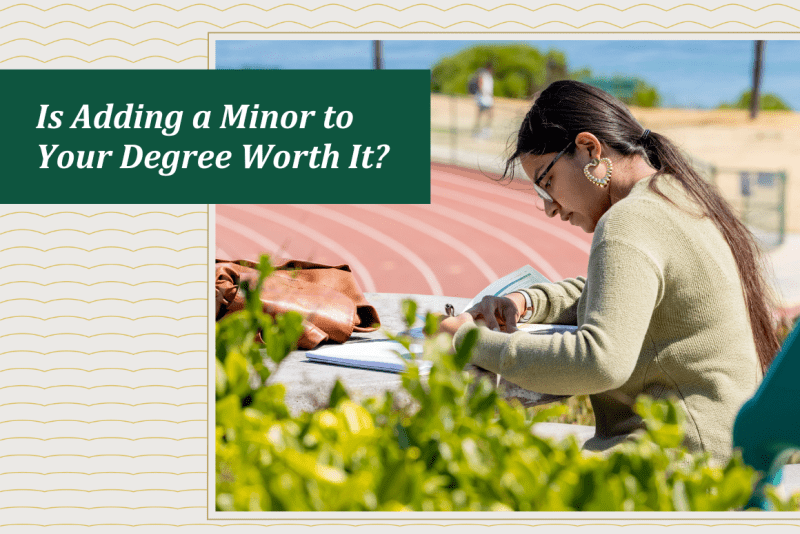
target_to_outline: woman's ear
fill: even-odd
[[[589,159],[598,158],[598,159],[603,157],[601,144],[597,138],[591,132],[581,132],[576,137],[575,141],[577,149],[577,152],[585,154],[588,152]]]

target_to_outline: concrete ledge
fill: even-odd
[[[581,447],[590,439],[595,435],[595,427],[593,426],[558,423],[537,423],[532,426],[533,435],[544,438],[550,438],[559,441],[566,440],[569,436],[573,436]]]

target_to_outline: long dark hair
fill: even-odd
[[[712,185],[702,178],[676,146],[667,138],[652,131],[644,138],[644,130],[622,102],[601,90],[587,84],[569,80],[554,82],[543,91],[527,114],[518,132],[515,148],[506,161],[504,176],[513,179],[515,161],[524,154],[538,155],[561,151],[581,132],[590,132],[604,144],[623,156],[641,155],[657,171],[649,184],[650,188],[665,199],[672,202],[658,187],[658,177],[665,174],[673,175],[718,228],[729,245],[737,264],[756,348],[762,369],[766,370],[780,347],[773,316],[775,308],[773,295],[766,282],[761,267],[761,252],[753,235],[737,217],[729,204]],[[567,154],[574,155],[574,144],[567,150]]]

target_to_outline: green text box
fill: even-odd
[[[0,145],[6,203],[430,203],[430,123],[429,70],[351,71],[125,71],[2,71],[3,96],[0,118],[7,139]]]

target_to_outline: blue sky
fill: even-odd
[[[554,40],[535,40],[526,42],[543,51],[556,48],[565,52],[570,70],[588,67],[595,76],[634,75],[644,79],[658,89],[664,106],[710,108],[735,99],[752,84],[753,40],[596,41]],[[216,45],[217,68],[265,67],[287,69],[367,69],[372,67],[372,41],[218,41]],[[800,112],[800,41],[796,40],[767,41],[762,92],[777,94],[795,110]],[[384,44],[384,66],[388,69],[428,69],[440,59],[480,42],[443,40],[432,41],[386,40]],[[495,43],[511,41],[485,41]]]

